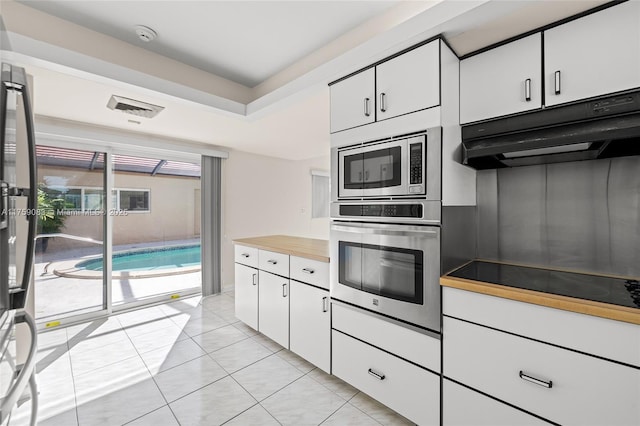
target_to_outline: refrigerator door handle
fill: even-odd
[[[26,323],[30,331],[31,337],[31,345],[27,359],[13,386],[5,398],[4,398],[0,407],[0,424],[3,424],[9,414],[26,388],[29,383],[32,391],[31,401],[32,405],[30,426],[36,424],[36,418],[38,394],[35,388],[35,369],[37,346],[37,330],[35,322],[25,311],[21,310],[15,314],[16,325],[21,322]]]
[[[10,307],[13,309],[19,309],[24,308],[28,289],[30,284],[34,260],[35,243],[37,220],[36,210],[37,208],[37,185],[36,152],[33,113],[24,71],[24,69],[17,78],[22,85],[21,88],[25,119],[28,149],[29,175],[29,190],[22,192],[27,196],[28,216],[27,214],[28,226],[27,243],[25,261],[23,272],[22,282],[20,288],[11,293]]]

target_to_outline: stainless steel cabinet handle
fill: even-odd
[[[287,285],[285,282],[282,286],[282,295],[283,297],[287,297]]]
[[[250,255],[246,253],[243,253],[240,255],[246,258],[249,258],[250,256]]]
[[[370,98],[365,98],[364,101],[364,115],[368,117],[370,116],[370,111],[369,107],[370,103]]]
[[[380,96],[380,111],[382,112],[386,112],[386,95],[385,93],[381,93]]]
[[[323,304],[323,312],[327,312],[328,310],[328,296],[327,298],[326,296],[322,298]]]
[[[406,236],[416,234],[436,236],[438,232],[427,230],[411,230],[411,231],[375,229],[355,227],[338,225],[335,225],[330,228],[337,231],[352,233],[366,234],[383,235],[391,235]]]
[[[549,382],[524,374],[522,370],[520,370],[519,373],[519,377],[524,380],[538,385],[544,387],[548,388],[552,388],[553,384],[551,380]]]
[[[367,169],[365,172],[365,181],[368,181],[369,177],[369,172]]]
[[[252,277],[252,283],[254,286],[257,285],[256,277],[257,279],[257,274],[253,274]]]
[[[525,80],[525,101],[529,102],[530,100],[531,102],[531,79],[529,78]]]
[[[557,95],[561,94],[561,70],[560,72],[559,70],[555,72],[555,95]]]
[[[266,262],[274,265],[278,264],[277,263],[277,261],[275,260],[269,260]]]
[[[386,376],[383,374],[378,373],[374,371],[370,368],[369,367],[368,372],[369,374],[378,379],[382,381],[383,380],[384,380]]]
[[[303,268],[302,271],[303,273],[310,274],[314,274],[315,272],[315,270],[310,268]]]

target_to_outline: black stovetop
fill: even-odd
[[[480,261],[473,261],[468,264],[450,273],[449,276],[519,288],[553,294],[600,302],[640,309],[640,283],[636,280],[630,280],[611,277],[561,271]]]

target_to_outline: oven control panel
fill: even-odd
[[[375,217],[392,217],[419,218],[423,218],[423,206],[420,204],[365,204],[361,205],[355,204],[350,204],[348,205],[340,205],[339,210],[340,216]]]

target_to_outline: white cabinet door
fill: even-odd
[[[551,424],[538,418],[467,388],[448,380],[443,379],[443,414],[442,421],[444,426],[511,426],[515,425],[524,426],[542,426]]]
[[[235,314],[237,318],[254,329],[258,330],[258,270],[241,264],[235,263]]]
[[[376,67],[376,89],[377,121],[440,105],[440,51],[439,40],[436,40],[382,63]]]
[[[260,270],[259,273],[259,281],[260,285],[259,294],[259,331],[279,344],[288,349],[289,347],[289,279],[285,278]]]
[[[370,68],[335,84],[330,87],[330,113],[331,121],[330,125],[331,133],[370,123],[375,122],[375,73],[374,68]]]
[[[443,349],[444,369],[443,374],[447,377],[556,423],[569,426],[600,425],[640,425],[640,370],[631,367],[539,342],[445,316],[443,323]]]
[[[321,289],[295,281],[291,281],[290,312],[290,350],[299,355],[328,373],[330,372],[330,308],[329,291]]]
[[[540,108],[542,103],[541,53],[542,49],[541,32],[532,35],[463,60],[460,64],[460,120],[462,124],[483,120]]]
[[[640,1],[629,1],[556,27],[544,32],[544,50],[546,93],[545,105],[549,106],[624,90],[640,87]]]

